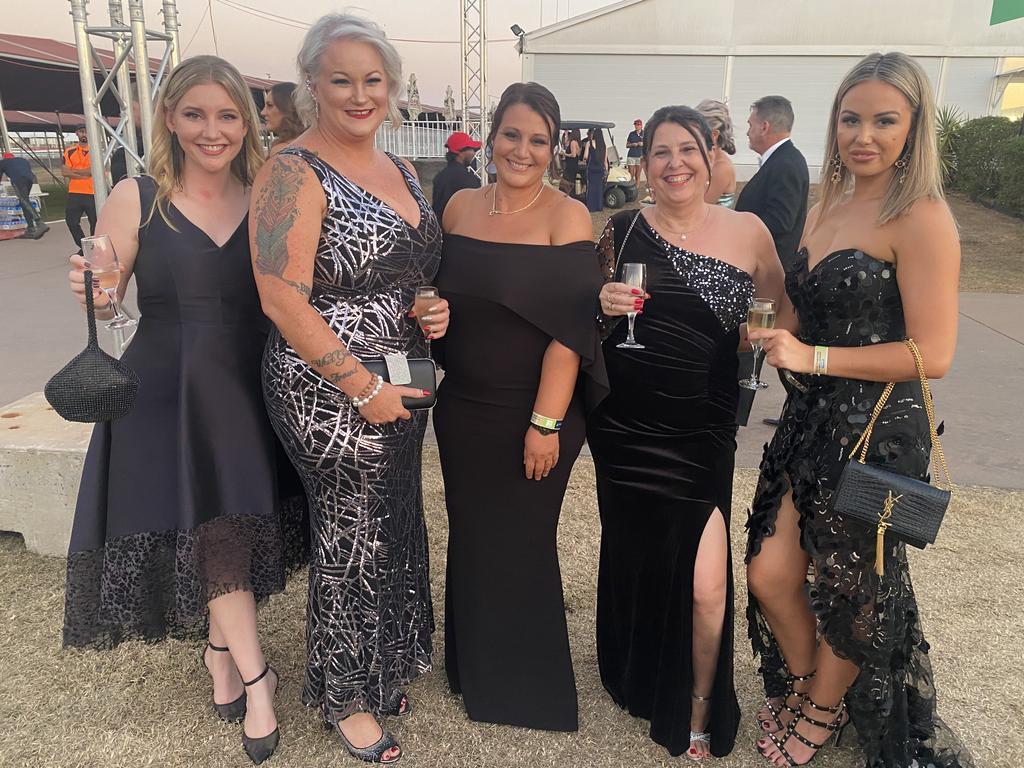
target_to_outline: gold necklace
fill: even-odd
[[[705,205],[705,215],[701,222],[695,227],[685,232],[675,233],[670,227],[666,226],[666,228],[670,233],[678,236],[683,241],[687,240],[688,235],[692,234],[702,228],[709,218],[710,212],[710,206]],[[664,227],[667,224],[660,214],[656,205],[654,207],[655,216]]]
[[[511,211],[505,211],[497,210],[496,205],[496,199],[497,183],[494,184],[492,195],[492,202],[489,216],[498,215],[509,215],[518,213],[526,210],[536,203],[544,190],[544,183],[541,181],[540,187],[535,197],[525,206],[519,209]]]

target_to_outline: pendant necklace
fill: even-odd
[[[694,233],[704,226],[708,219],[710,214],[710,206],[705,206],[705,215],[701,222],[696,226],[685,232],[673,232],[671,228],[666,226],[666,229],[674,235],[678,236],[682,241],[686,241],[689,235]],[[656,205],[654,211],[657,219],[665,226],[666,223],[659,212]]]
[[[491,208],[489,214],[490,216],[499,215],[512,215],[526,210],[536,203],[544,191],[544,184],[543,180],[535,197],[525,206],[516,210],[510,211],[505,211],[497,210],[496,205],[496,199],[497,183],[495,183],[493,188]]]

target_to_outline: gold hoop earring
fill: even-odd
[[[844,166],[842,162],[840,154],[837,151],[831,162],[834,169],[831,178],[832,184],[839,184],[842,180]]]

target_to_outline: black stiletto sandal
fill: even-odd
[[[814,702],[809,695],[805,695],[799,713],[787,728],[784,736],[780,739],[777,733],[770,733],[768,736],[790,768],[809,765],[823,747],[825,747],[834,736],[837,747],[849,721],[845,708],[845,701],[841,700],[835,707],[824,707]],[[801,721],[805,721],[812,725],[829,731],[829,735],[824,742],[815,743],[798,732],[796,728]],[[798,763],[790,754],[784,746],[792,737],[815,752],[803,763]],[[814,711],[833,715],[832,721],[826,722],[814,718],[803,712],[803,704],[809,705]],[[769,762],[775,763],[758,744],[759,753]]]
[[[386,765],[392,765],[398,762],[402,756],[401,748],[392,734],[381,726],[382,735],[378,741],[366,747],[357,747],[352,744],[342,731],[339,723],[331,724],[325,720],[325,727],[333,731],[339,736],[350,755],[364,762]],[[399,748],[399,755],[386,761],[383,755],[393,748]]]
[[[244,719],[246,712],[247,695],[243,688],[242,694],[234,701],[224,704],[219,704],[211,699],[212,705],[215,712],[221,720],[227,723],[236,724],[240,722]],[[208,642],[207,646],[201,653],[201,660],[204,666],[209,672],[209,668],[206,662],[206,652],[207,648],[216,652],[228,652],[229,648],[216,646]]]
[[[251,737],[246,734],[243,726],[242,741],[245,752],[251,761],[257,765],[261,764],[272,756],[279,743],[279,728],[275,728],[273,732],[265,736],[256,738]],[[275,697],[280,684],[280,675],[267,664],[263,672],[251,681],[243,681],[244,687],[250,687],[261,681],[269,672],[273,671],[275,677],[274,692]]]
[[[787,711],[796,717],[800,712],[800,707],[807,694],[795,690],[795,682],[807,682],[815,678],[815,671],[805,675],[796,675],[788,674],[786,678],[787,688],[781,707],[776,707],[770,698],[765,697],[765,707],[771,715],[769,719],[758,718],[761,729],[766,733],[776,733],[785,729],[780,717],[783,711]],[[789,704],[790,698],[795,696],[799,699],[795,708]],[[774,722],[775,730],[769,730],[768,726]]]
[[[389,716],[402,718],[412,714],[413,708],[411,701],[405,693],[396,688],[393,692],[386,711]]]

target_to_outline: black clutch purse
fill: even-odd
[[[409,410],[429,409],[435,405],[437,388],[437,371],[434,361],[428,358],[407,358],[403,355],[389,355],[379,359],[360,360],[369,372],[381,376],[383,380],[396,386],[405,386],[429,392],[429,395],[417,398],[402,397],[402,405]]]
[[[841,474],[834,509],[847,518],[858,521],[876,530],[876,550],[875,571],[879,576],[884,575],[884,539],[887,532],[908,544],[921,549],[934,542],[950,500],[952,484],[943,450],[937,432],[931,393],[922,358],[915,342],[908,338],[905,343],[914,356],[929,424],[933,451],[944,478],[943,487],[895,473],[884,468],[866,463],[869,442],[874,427],[894,387],[894,382],[888,383],[875,406],[866,429],[850,454],[851,460]],[[860,456],[852,459],[859,449]]]
[[[105,353],[98,345],[92,290],[92,272],[85,271],[85,283],[88,330],[87,347],[50,379],[44,387],[44,397],[60,416],[68,421],[85,422],[111,421],[124,415],[132,408],[139,385],[139,378],[129,366]]]

